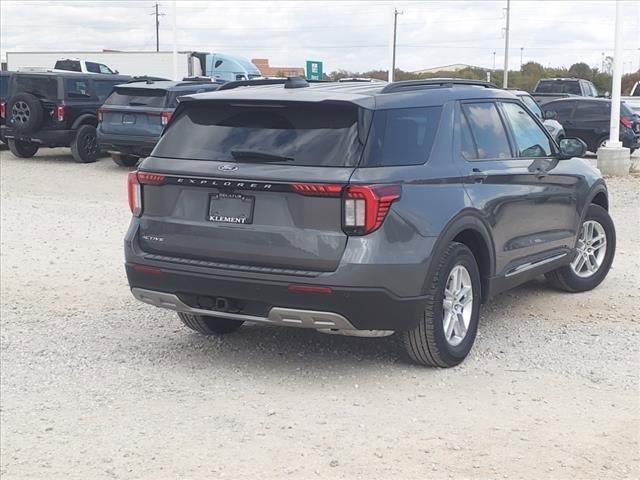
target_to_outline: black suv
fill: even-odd
[[[607,99],[576,97],[556,100],[546,103],[542,107],[547,117],[554,117],[563,127],[567,136],[581,138],[587,145],[590,152],[596,152],[609,138],[609,134],[611,107],[611,100]],[[632,152],[640,146],[640,118],[625,103],[621,103],[620,114],[620,132],[619,137],[624,147],[630,148]]]
[[[70,147],[74,159],[78,162],[85,163],[95,161],[100,154],[96,138],[97,114],[98,109],[111,92],[114,85],[125,82],[131,77],[126,76],[73,73],[47,72],[16,72],[10,77],[7,102],[4,110],[6,119],[1,131],[2,137],[6,138],[11,152],[18,157],[27,158],[34,156],[41,146],[52,147]]]
[[[216,90],[222,83],[212,82],[210,78],[181,81],[156,81],[142,78],[116,87],[98,112],[99,122],[97,131],[99,147],[103,150],[109,152],[115,163],[121,166],[134,166],[140,158],[150,154],[177,105],[179,96]]]
[[[448,368],[461,362],[470,351],[476,335],[481,304],[494,295],[543,274],[558,288],[577,293],[595,288],[605,277],[614,258],[616,235],[609,213],[607,188],[597,169],[577,157],[586,151],[583,141],[563,138],[558,147],[540,122],[515,95],[486,83],[460,80],[427,80],[386,83],[308,83],[299,77],[278,85],[239,88],[183,97],[155,149],[129,177],[129,201],[133,216],[125,240],[126,271],[133,295],[143,302],[177,311],[184,325],[203,334],[226,334],[239,328],[244,321],[361,336],[402,335],[408,354],[418,363]]]

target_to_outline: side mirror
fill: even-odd
[[[583,157],[587,150],[587,146],[585,142],[578,138],[562,138],[559,143],[560,152],[559,159],[567,159],[575,157]]]
[[[119,74],[119,71],[116,69],[114,73],[115,74]]]
[[[543,118],[546,120],[553,120],[557,118],[557,112],[550,110],[546,110],[548,111],[544,111]]]

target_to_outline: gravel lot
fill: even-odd
[[[136,302],[129,293],[123,267],[122,238],[129,222],[125,171],[106,158],[94,164],[76,165],[66,149],[45,150],[34,159],[23,160],[1,151],[1,474],[4,479],[183,478],[364,478],[640,478],[640,255],[640,176],[609,180],[613,216],[618,230],[618,252],[609,278],[594,292],[572,295],[551,290],[541,279],[498,297],[484,307],[477,342],[468,360],[456,369],[443,370],[415,367],[407,361],[396,338],[366,339],[324,335],[313,331],[250,325],[223,339],[203,338],[181,326],[175,314]]]

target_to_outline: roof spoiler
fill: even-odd
[[[495,84],[485,81],[466,79],[450,79],[432,79],[416,80],[398,81],[387,84],[381,91],[381,93],[388,93],[406,90],[411,90],[435,88],[450,88],[456,85],[475,86],[479,86],[487,88],[498,88]]]
[[[288,77],[286,78],[278,78],[260,79],[246,80],[230,81],[223,84],[218,90],[227,90],[234,89],[238,87],[247,86],[280,85],[284,85],[287,88],[298,88],[305,87],[312,83],[326,83],[322,80],[308,80],[301,77]],[[286,86],[288,85],[297,85],[295,86]]]

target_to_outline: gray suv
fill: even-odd
[[[203,334],[228,334],[246,322],[310,328],[323,332],[362,336],[402,335],[409,356],[417,363],[441,367],[457,366],[470,351],[477,332],[480,306],[494,295],[545,273],[554,286],[574,293],[594,289],[608,273],[615,251],[615,229],[608,212],[608,190],[598,171],[577,157],[586,151],[583,141],[564,138],[559,145],[515,95],[483,82],[447,79],[388,83],[310,83],[293,77],[276,85],[221,88],[215,92],[183,97],[154,151],[129,176],[129,201],[133,216],[125,241],[126,271],[133,295],[143,302],[177,311],[184,325]]]

